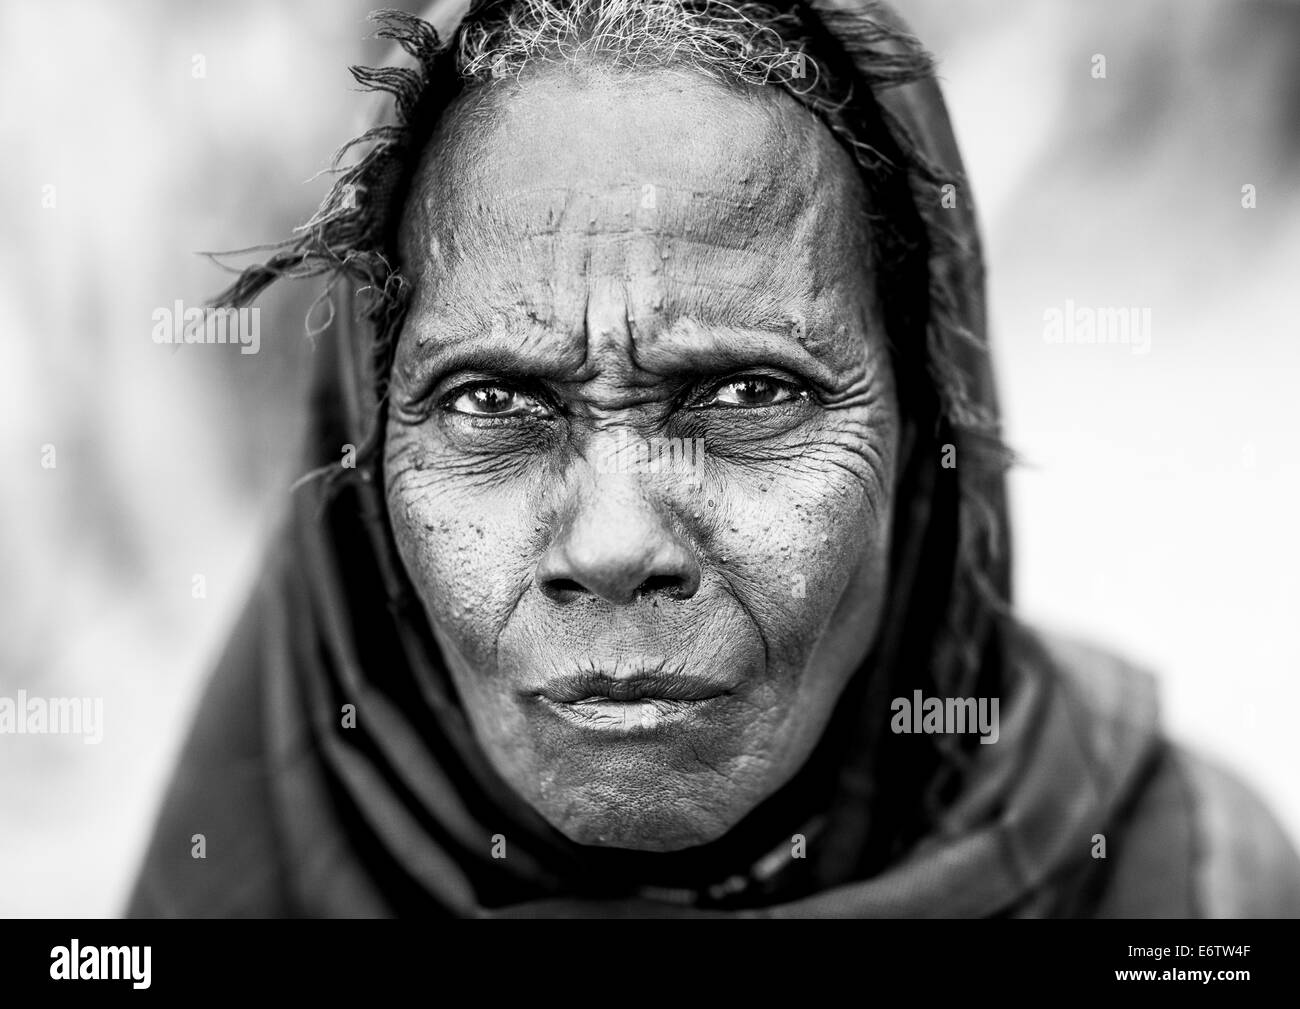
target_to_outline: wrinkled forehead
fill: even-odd
[[[660,288],[654,304],[673,303],[687,316],[748,306],[761,316],[825,315],[825,301],[862,286],[869,261],[862,182],[849,156],[813,115],[779,89],[749,86],[743,92],[695,74],[665,71],[630,73],[547,69],[486,87],[451,112],[424,159],[403,224],[402,246],[407,267],[418,280],[437,280],[442,304],[459,299],[533,304],[544,290],[553,302],[563,302],[574,277],[621,276]]]

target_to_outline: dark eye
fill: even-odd
[[[516,387],[501,382],[481,382],[453,392],[444,402],[448,410],[473,416],[489,417],[544,416],[549,412],[544,404],[536,397]]]
[[[792,383],[764,375],[745,375],[730,379],[717,386],[706,396],[700,406],[720,406],[726,408],[751,408],[768,407],[792,401],[804,395],[804,391]]]

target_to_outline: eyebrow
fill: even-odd
[[[793,326],[714,324],[681,316],[652,334],[638,331],[633,319],[632,361],[638,369],[663,378],[724,374],[747,367],[766,365],[786,368],[826,387],[832,386],[838,369],[809,350],[793,333]],[[448,375],[463,371],[478,371],[510,378],[567,382],[579,381],[595,373],[588,361],[588,335],[535,319],[521,317],[515,309],[506,313],[507,323],[498,333],[485,329],[474,335],[451,336],[454,329],[463,328],[467,322],[452,323],[418,360],[414,367]]]
[[[503,332],[495,332],[489,327],[475,328],[477,321],[461,317],[445,320],[433,320],[425,324],[436,336],[417,352],[413,367],[420,371],[435,370],[444,375],[462,371],[479,371],[511,377],[567,380],[584,367],[586,360],[586,341],[581,336],[541,320],[520,317],[511,312]]]
[[[686,372],[722,372],[759,364],[772,364],[805,374],[822,384],[831,384],[836,371],[830,363],[809,350],[794,334],[793,320],[784,327],[769,323],[765,325],[707,324],[689,317],[681,317],[655,334],[653,338],[638,347],[637,360],[643,367],[658,374],[678,374]]]

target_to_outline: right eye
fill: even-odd
[[[497,381],[481,381],[462,387],[448,395],[444,401],[446,410],[471,416],[492,417],[548,416],[550,412],[540,399],[510,384]]]

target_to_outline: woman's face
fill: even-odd
[[[717,839],[795,774],[814,748],[844,687],[876,636],[886,584],[898,418],[863,218],[863,188],[849,157],[794,99],[772,89],[742,96],[695,75],[574,73],[549,70],[489,89],[449,119],[422,167],[403,224],[403,255],[415,294],[396,352],[384,459],[388,507],[402,559],[421,597],[478,741],[501,776],[559,830],[578,843],[657,851],[675,850]]]

